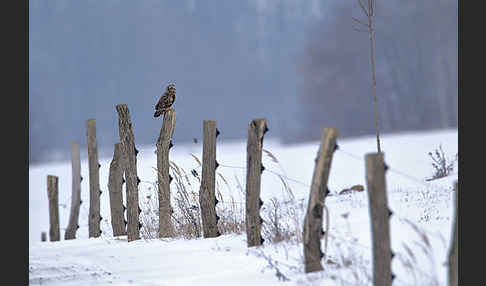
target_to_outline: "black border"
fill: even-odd
[[[2,284],[9,285],[28,285],[29,281],[28,270],[29,261],[28,250],[28,212],[29,182],[28,177],[29,163],[28,159],[29,145],[29,128],[28,81],[28,28],[29,4],[28,0],[22,1],[9,1],[3,2],[2,29],[2,54],[3,58],[2,65],[4,73],[2,77],[3,94],[2,123],[3,132],[2,141],[3,156],[2,160],[4,168],[1,180],[3,184],[1,191],[4,195],[1,208],[4,225],[2,227],[2,256],[7,265],[6,271],[1,272],[8,275],[2,277]],[[21,111],[26,107],[26,112]]]

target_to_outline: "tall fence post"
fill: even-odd
[[[391,261],[392,257],[390,235],[389,219],[392,213],[388,208],[385,176],[386,166],[384,162],[384,153],[372,153],[366,154],[365,159],[367,191],[369,202],[369,211],[371,219],[372,245],[373,267],[373,285],[378,286],[389,286],[392,284],[393,276],[391,269]]]
[[[458,284],[458,226],[458,201],[459,197],[458,188],[458,184],[457,180],[454,184],[455,198],[455,209],[454,216],[453,229],[451,243],[449,251],[448,260],[449,265],[448,274],[448,286],[457,286]]]
[[[59,241],[60,239],[59,211],[58,196],[58,176],[48,175],[47,178],[47,189],[49,205],[49,218],[50,222],[49,237],[50,241]]]
[[[217,203],[215,195],[215,171],[217,167],[216,164],[216,138],[217,134],[216,125],[216,121],[212,120],[203,120],[203,149],[202,176],[199,194],[199,200],[200,204],[204,238],[216,237],[221,236],[217,226],[219,218],[216,213],[215,206]]]
[[[99,237],[101,233],[100,226],[101,217],[100,214],[100,197],[101,193],[99,181],[99,171],[100,165],[98,159],[98,150],[96,134],[96,119],[90,119],[86,121],[87,133],[88,156],[89,168],[89,177],[90,195],[89,218],[89,237]]]
[[[262,205],[262,202],[260,198],[261,180],[261,174],[264,169],[262,162],[262,158],[263,138],[266,131],[268,130],[265,119],[254,119],[248,126],[247,159],[246,198],[246,214],[245,218],[247,237],[247,247],[260,246],[264,241],[261,235],[261,226],[263,221],[260,215],[260,209]]]
[[[126,228],[124,216],[123,196],[122,192],[123,178],[123,160],[124,160],[121,143],[117,142],[114,146],[114,153],[113,158],[110,164],[109,175],[109,180],[108,185],[110,202],[111,220],[112,227],[114,236],[126,235]]]
[[[137,175],[137,164],[136,151],[133,132],[132,125],[128,108],[126,104],[117,104],[116,108],[119,118],[118,122],[119,124],[119,134],[124,160],[123,169],[125,176],[127,206],[127,230],[128,242],[140,239],[140,231],[141,225],[139,221],[139,214],[138,185],[140,181]]]
[[[164,114],[162,126],[156,145],[157,151],[158,194],[159,210],[159,229],[158,234],[159,238],[166,237],[172,237],[174,232],[171,217],[172,213],[172,209],[170,201],[170,183],[172,179],[169,173],[170,166],[169,155],[169,151],[172,146],[172,137],[174,132],[176,121],[176,112],[173,108],[165,112]]]
[[[71,142],[71,152],[72,174],[72,188],[71,205],[69,222],[65,234],[65,240],[75,239],[77,229],[78,229],[79,218],[79,214],[81,201],[80,195],[81,187],[81,173],[80,150],[80,146],[78,142]]]
[[[336,140],[338,132],[336,128],[324,128],[321,137],[320,145],[315,166],[309,198],[308,206],[304,222],[304,228],[303,232],[304,244],[305,272],[308,273],[323,270],[321,259],[324,255],[321,250],[321,239],[324,233],[322,228],[323,222],[323,211],[325,203],[325,199],[328,194],[327,184],[330,171],[333,154],[336,147]]]

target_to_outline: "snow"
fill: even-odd
[[[29,270],[30,284],[37,285],[215,285],[370,285],[371,265],[371,235],[367,191],[341,195],[336,193],[358,183],[366,187],[364,159],[365,153],[376,151],[376,139],[372,136],[358,138],[338,139],[339,150],[334,153],[328,186],[332,194],[325,199],[329,211],[330,227],[326,257],[322,260],[325,271],[307,275],[303,273],[302,245],[293,242],[265,243],[263,247],[247,249],[245,235],[232,234],[210,239],[144,239],[128,243],[126,237],[112,238],[109,221],[110,216],[107,180],[111,158],[100,158],[101,214],[103,235],[99,238],[88,238],[89,179],[87,160],[81,163],[82,176],[80,226],[76,240],[64,241],[64,229],[68,224],[71,190],[71,162],[50,163],[29,168]],[[450,241],[454,193],[453,182],[458,179],[456,162],[453,175],[438,180],[426,181],[433,173],[429,153],[441,145],[447,157],[453,159],[458,150],[458,130],[441,130],[436,131],[382,135],[382,149],[385,154],[385,162],[390,168],[386,175],[389,208],[395,213],[390,219],[392,248],[396,255],[392,262],[392,269],[397,278],[394,285],[445,285],[447,253]],[[282,199],[286,196],[279,177],[275,173],[285,175],[296,199],[306,209],[318,142],[289,146],[283,145],[277,140],[264,140],[264,148],[277,157],[278,164],[265,154],[263,159],[262,190],[261,196],[265,207],[272,197]],[[222,133],[218,138],[217,152],[218,170],[228,181],[229,186],[221,186],[220,191],[225,201],[231,198],[244,203],[244,197],[237,187],[236,176],[243,187],[245,183],[246,141],[225,141]],[[46,175],[59,176],[59,190],[61,242],[40,242],[41,232],[49,229]],[[156,181],[156,163],[155,146],[139,146],[137,171],[142,182],[139,187],[141,205],[147,194],[153,194],[152,183]],[[170,154],[171,160],[188,172],[193,169],[200,173],[197,163],[190,154],[201,158],[202,143],[174,145]],[[278,280],[277,269],[285,277],[290,281]],[[198,184],[192,184],[193,191],[198,191]],[[411,248],[412,256],[408,255],[407,248]],[[414,267],[406,267],[407,260]],[[423,231],[426,241],[421,235]]]

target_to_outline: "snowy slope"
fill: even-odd
[[[61,238],[68,221],[71,189],[71,168],[69,162],[42,165],[29,168],[29,259],[31,284],[62,285],[111,284],[122,285],[282,285],[275,273],[277,268],[289,280],[284,283],[291,285],[363,285],[369,282],[371,251],[368,202],[366,192],[329,196],[326,201],[330,216],[330,236],[324,272],[316,275],[304,275],[302,265],[302,245],[290,243],[269,244],[255,250],[247,251],[245,235],[227,235],[212,239],[144,240],[128,243],[125,238],[113,239],[110,234],[107,183],[110,158],[101,158],[100,183],[103,193],[101,197],[101,216],[105,219],[102,224],[102,238],[88,239],[87,218],[89,203],[87,161],[82,161],[82,206],[77,240],[51,243],[40,243],[40,233],[48,230],[46,176],[50,174],[59,176]],[[392,249],[396,254],[392,267],[397,279],[394,285],[429,285],[437,282],[444,285],[446,268],[442,265],[446,258],[450,238],[453,197],[452,184],[457,178],[457,163],[453,175],[443,179],[426,182],[433,172],[427,153],[436,149],[440,144],[448,157],[452,159],[457,152],[457,129],[432,132],[386,135],[381,139],[386,162],[390,167],[387,180],[389,206],[395,214],[391,220]],[[282,146],[278,141],[266,140],[263,146],[279,159],[280,166],[264,155],[264,164],[267,170],[262,176],[262,198],[265,203],[273,196],[283,197],[281,181],[272,171],[286,175],[297,200],[303,199],[305,206],[319,142],[293,146]],[[375,150],[376,142],[373,136],[338,141],[339,151],[334,154],[328,188],[334,193],[356,184],[365,185],[364,155]],[[236,180],[245,185],[246,141],[218,143],[217,159],[221,166],[217,170],[228,179],[230,187],[222,187],[223,197],[232,197],[244,203],[244,199],[236,188]],[[154,146],[139,146],[138,174],[143,183],[139,185],[141,199],[153,190],[148,189],[156,179]],[[188,144],[171,148],[171,160],[187,170],[200,170],[191,153],[201,158],[202,145]],[[414,229],[414,225],[425,231],[430,247],[422,247],[424,241]],[[407,253],[407,247],[412,250],[414,268],[410,269],[405,262],[413,260]],[[266,268],[272,261],[274,266]]]

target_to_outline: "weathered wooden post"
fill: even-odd
[[[202,176],[199,194],[199,200],[200,204],[204,238],[216,237],[221,236],[217,225],[219,218],[216,213],[215,207],[217,203],[215,195],[215,171],[217,167],[216,156],[216,135],[217,137],[216,121],[212,120],[203,120],[203,149]]]
[[[49,216],[50,222],[49,237],[50,241],[59,241],[60,239],[59,211],[58,196],[58,176],[48,175],[47,178],[47,189],[49,205]]]
[[[264,135],[268,129],[266,125],[266,119],[254,119],[248,126],[247,159],[246,198],[246,214],[245,218],[247,237],[247,247],[260,246],[264,240],[261,236],[261,226],[263,222],[262,218],[260,216],[260,209],[263,203],[260,198],[261,174],[263,172],[264,168],[262,164],[262,157],[263,139]]]
[[[101,217],[100,214],[100,197],[101,193],[99,181],[99,171],[100,165],[98,159],[98,154],[96,132],[96,119],[90,119],[86,121],[87,133],[88,154],[89,170],[89,177],[90,195],[89,218],[89,237],[99,237],[101,233],[100,226]]]
[[[114,236],[126,235],[126,228],[124,215],[123,196],[122,192],[123,178],[123,161],[124,159],[122,150],[121,143],[115,143],[114,148],[114,155],[112,160],[110,164],[109,177],[108,187],[110,200],[111,222]]]
[[[41,241],[44,242],[46,241],[46,232],[41,232]]]
[[[449,251],[448,260],[449,265],[448,274],[448,286],[458,286],[458,196],[459,198],[458,189],[458,184],[457,180],[454,184],[455,196],[455,210],[451,243]]]
[[[321,259],[324,254],[321,250],[321,239],[324,233],[323,228],[323,211],[325,203],[325,199],[328,194],[327,184],[331,166],[334,151],[336,148],[336,140],[338,132],[336,128],[324,128],[322,132],[320,145],[317,156],[309,198],[308,206],[304,222],[303,236],[304,240],[305,273],[324,270],[321,264]]]
[[[390,235],[389,219],[392,213],[388,207],[387,200],[385,174],[386,168],[384,161],[384,153],[370,153],[365,155],[366,179],[369,203],[369,209],[371,220],[372,243],[373,269],[373,285],[378,286],[389,286],[392,284],[393,276],[391,269],[391,261],[392,257]]]
[[[171,218],[172,212],[172,208],[170,202],[170,183],[172,178],[169,174],[169,151],[172,146],[172,137],[174,132],[176,120],[176,111],[173,109],[169,109],[164,114],[162,126],[158,139],[156,143],[157,153],[158,186],[159,217],[159,237],[173,237],[173,227]]]
[[[78,142],[71,142],[71,151],[72,173],[72,188],[71,205],[69,222],[65,234],[65,240],[75,239],[76,233],[78,226],[80,206],[81,200],[80,196],[81,184],[81,173],[80,150],[80,146]]]
[[[119,118],[119,134],[124,160],[123,169],[125,176],[127,208],[127,230],[128,242],[140,239],[140,235],[139,231],[141,227],[139,220],[138,185],[140,181],[137,175],[137,169],[136,162],[137,164],[136,151],[134,137],[129,111],[126,104],[117,104],[116,108]]]

